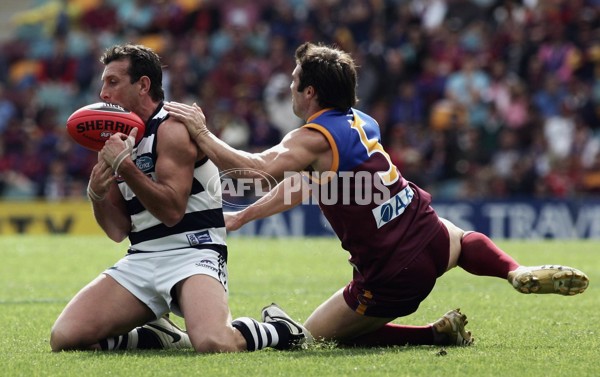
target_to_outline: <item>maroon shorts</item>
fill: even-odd
[[[346,286],[343,292],[344,299],[349,307],[359,314],[367,316],[387,318],[394,318],[406,316],[416,311],[419,305],[431,292],[437,279],[446,271],[449,259],[450,240],[447,228],[440,223],[440,228],[434,237],[416,257],[391,280],[377,286],[363,286],[353,280]]]

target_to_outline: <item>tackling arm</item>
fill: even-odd
[[[185,124],[191,136],[198,146],[217,166],[221,170],[230,170],[234,175],[236,170],[243,171],[245,178],[254,171],[258,174],[254,178],[260,178],[260,172],[265,173],[275,178],[278,182],[283,180],[290,172],[300,172],[311,166],[317,171],[328,170],[330,166],[331,151],[329,143],[321,133],[305,128],[296,129],[287,134],[279,144],[261,153],[250,153],[234,149],[219,139],[208,130],[205,117],[200,107],[195,104],[191,106],[175,102],[167,102],[164,107],[174,118]],[[328,163],[323,161],[329,159]]]
[[[228,231],[234,231],[246,224],[257,219],[262,219],[293,208],[302,203],[303,199],[310,195],[310,190],[308,186],[304,184],[304,180],[300,174],[295,174],[282,181],[268,193],[252,204],[241,211],[235,212],[225,212],[225,223]]]

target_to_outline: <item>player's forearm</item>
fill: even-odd
[[[129,216],[124,213],[124,209],[114,205],[114,202],[108,194],[107,198],[100,201],[96,201],[92,200],[93,212],[95,219],[98,224],[110,239],[116,242],[121,242],[128,236],[131,226]]]
[[[286,211],[293,208],[302,203],[303,195],[308,195],[308,192],[303,192],[302,185],[302,180],[298,174],[297,176],[289,177],[281,182],[267,194],[262,197],[257,201],[248,207],[241,211],[240,215],[244,223],[247,223],[254,220],[261,219]]]
[[[246,169],[258,171],[264,171],[266,170],[264,161],[259,156],[243,151],[235,149],[230,146],[208,131],[196,135],[194,140],[198,146],[217,167],[222,171],[231,170],[234,177],[236,169]]]

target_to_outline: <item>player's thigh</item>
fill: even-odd
[[[441,221],[447,229],[450,243],[449,258],[447,270],[449,270],[457,266],[458,260],[460,256],[461,246],[461,241],[465,231],[446,219],[440,218]]]
[[[221,282],[208,275],[199,274],[191,276],[177,284],[177,299],[181,310],[185,318],[186,330],[195,349],[201,352],[228,352],[245,350],[245,341],[239,332],[235,330],[231,324],[232,319],[228,303],[228,296]]]
[[[349,308],[344,299],[342,288],[323,303],[309,316],[304,325],[311,333],[315,339],[332,340],[347,340],[363,334],[371,332],[383,326],[392,320],[392,318],[386,318],[368,317],[358,314]]]
[[[150,320],[154,319],[154,315],[149,308],[113,279],[105,274],[101,274],[77,293],[67,305],[56,321],[53,327],[53,333],[60,333],[65,343],[70,339],[80,342],[95,340],[126,333],[135,327],[143,324]]]

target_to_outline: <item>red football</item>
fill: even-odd
[[[99,102],[82,107],[74,112],[68,119],[66,125],[68,133],[76,142],[84,147],[94,151],[98,151],[102,149],[106,140],[112,135],[118,132],[128,135],[134,127],[138,128],[136,143],[142,139],[145,129],[145,124],[138,115],[117,105],[103,102]]]

